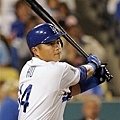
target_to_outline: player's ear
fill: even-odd
[[[36,47],[32,47],[31,50],[34,56],[38,56],[38,48]]]

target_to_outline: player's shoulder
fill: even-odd
[[[77,68],[73,66],[66,62],[56,62],[55,65],[56,66],[60,69],[61,67],[64,71],[68,71],[72,69],[77,70]]]
[[[61,69],[59,68],[64,69],[71,67],[71,65],[66,62],[60,62],[62,61],[58,62],[60,61],[56,62],[52,61],[48,62],[41,60],[38,58],[33,57],[33,58],[26,63],[23,68],[25,68],[29,66],[29,67],[36,66],[37,67],[42,66],[50,68],[55,67],[53,68],[58,68]]]
[[[70,66],[68,63],[64,62],[55,62],[54,64],[55,66],[64,67],[64,68]]]

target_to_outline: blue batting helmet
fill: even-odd
[[[62,36],[63,34],[58,31],[55,27],[55,26],[49,23],[46,23],[38,25],[28,32],[27,36],[26,40],[27,38],[27,43],[30,50],[31,50],[32,47],[34,47],[39,44],[42,44],[51,42]]]

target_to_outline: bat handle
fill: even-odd
[[[89,55],[80,47],[77,43],[73,40],[72,39],[67,33],[66,35],[65,33],[64,38],[68,40],[67,41],[71,44],[72,44],[73,47],[80,53],[87,59]]]

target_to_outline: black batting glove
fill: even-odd
[[[113,77],[107,69],[106,66],[108,64],[102,64],[96,71],[95,75],[94,75],[97,79],[98,77],[99,82],[102,83],[105,81],[109,82]]]

